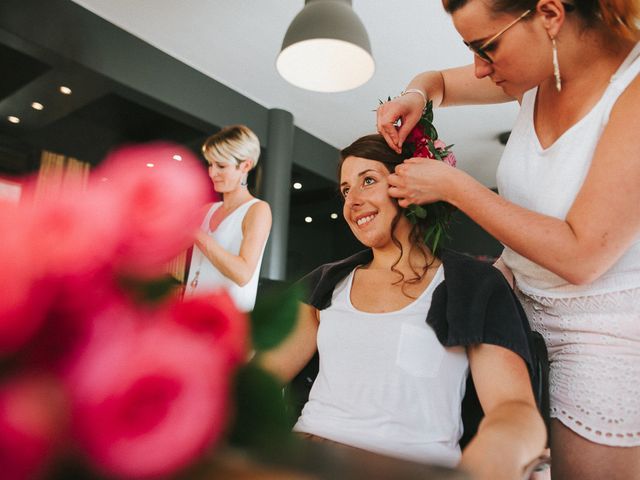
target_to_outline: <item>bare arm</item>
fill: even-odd
[[[439,71],[430,71],[419,74],[410,82],[405,90],[414,89],[422,91],[428,99],[432,100],[434,107],[443,106],[499,103],[515,100],[508,96],[487,77],[480,79],[475,77],[474,65],[461,67]],[[418,94],[407,94],[385,103],[378,108],[377,115],[377,129],[385,138],[390,147],[399,152],[404,141],[421,116],[424,103],[422,96]],[[398,130],[395,125],[397,119],[401,120],[402,125]]]
[[[503,261],[502,257],[499,257],[493,265],[496,268],[500,271],[507,281],[509,285],[513,290],[514,287],[514,277],[512,272],[507,265]]]
[[[242,223],[243,237],[240,249],[239,255],[235,255],[222,248],[215,240],[199,230],[196,235],[196,244],[216,268],[224,275],[240,286],[245,285],[252,277],[269,234],[272,222],[270,207],[265,201],[256,203],[250,207]]]
[[[284,383],[290,382],[312,358],[317,348],[316,340],[318,325],[318,310],[301,302],[297,321],[294,330],[277,348],[261,353],[255,360],[261,367],[274,375]]]
[[[397,175],[389,175],[390,195],[405,199],[398,202],[402,206],[445,200],[456,206],[501,242],[520,254],[574,284],[585,284],[594,281],[614,264],[637,238],[640,230],[640,138],[637,134],[640,129],[640,77],[621,96],[611,113],[609,122],[600,139],[585,181],[565,219],[560,219],[540,214],[511,203],[483,186],[467,174],[436,161],[413,159],[396,168]]]
[[[543,421],[536,407],[525,362],[515,353],[502,347],[486,344],[480,344],[468,348],[470,366],[477,393],[485,415],[475,436],[465,449],[462,456],[461,467],[470,472],[479,480],[503,480],[519,478],[527,465],[542,453],[545,446],[546,433]]]

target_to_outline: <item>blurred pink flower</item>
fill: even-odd
[[[118,230],[123,233],[114,261],[119,269],[127,272],[145,275],[157,274],[165,263],[170,260],[193,243],[194,233],[201,222],[200,210],[210,197],[210,182],[205,170],[191,153],[182,147],[165,143],[123,147],[109,155],[103,164],[94,174],[95,178],[108,179],[98,185],[111,193],[111,207],[118,214],[123,228]],[[180,161],[173,159],[177,154],[181,157]]]
[[[28,225],[28,229],[26,241],[43,272],[48,275],[66,275],[90,271],[101,268],[111,260],[119,240],[123,235],[119,219],[111,205],[111,199],[102,190],[90,189],[84,192],[73,189],[67,189],[57,198],[43,202],[31,207],[24,207]]]
[[[46,254],[34,252],[29,246],[29,231],[23,217],[22,210],[15,205],[0,201],[0,227],[2,234],[0,253],[0,290],[1,294],[0,307],[0,357],[14,352],[23,346],[37,331],[44,319],[45,314],[51,303],[51,293],[38,284],[38,280],[41,276],[40,261]]]
[[[130,325],[138,319],[131,318],[130,301],[116,283],[111,271],[105,268],[99,272],[92,272],[88,274],[49,279],[45,284],[48,290],[55,294],[55,302],[51,305],[39,330],[25,350],[26,361],[33,366],[49,368],[63,375],[82,353],[93,337],[103,335],[106,330],[113,336],[124,335],[131,329]]]
[[[0,474],[3,480],[16,480],[37,478],[45,469],[60,443],[67,419],[66,405],[63,392],[59,384],[51,377],[24,375],[6,380],[0,386]]]
[[[78,369],[71,375],[69,384],[73,406],[74,432],[79,445],[98,468],[107,474],[129,478],[164,478],[189,465],[220,436],[226,424],[226,413],[228,390],[228,376],[224,357],[191,332],[173,323],[157,319],[151,324],[140,328],[128,335],[105,339],[94,339],[78,363]]]
[[[175,322],[188,328],[205,338],[215,348],[227,355],[229,367],[233,368],[246,360],[248,351],[247,339],[249,331],[249,323],[246,314],[238,310],[229,294],[225,290],[221,289],[216,292],[204,295],[190,297],[173,305],[171,316]]]

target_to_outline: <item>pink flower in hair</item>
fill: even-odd
[[[430,138],[427,135],[424,127],[418,123],[410,132],[406,140],[406,141],[415,145],[426,144],[426,140]]]
[[[419,145],[415,150],[412,157],[416,157],[434,159],[435,157],[431,151],[426,143]]]
[[[153,324],[141,327],[127,336],[92,343],[78,363],[78,369],[69,377],[75,437],[93,464],[105,474],[128,478],[148,478],[169,477],[190,464],[220,437],[226,424],[228,381],[225,359],[206,342],[184,328],[158,318],[151,318]]]
[[[453,152],[447,149],[446,143],[439,139],[434,142],[434,146],[438,149],[442,151],[443,149],[446,153],[446,155],[442,157],[442,161],[447,164],[456,168],[457,162],[456,158]]]

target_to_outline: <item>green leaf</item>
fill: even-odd
[[[301,287],[295,285],[291,287],[273,289],[258,296],[254,309],[251,313],[252,335],[253,346],[258,351],[269,350],[280,344],[294,328],[297,318],[299,305],[298,300],[301,296]]]
[[[429,100],[426,105],[423,114],[429,121],[430,122],[432,122],[434,117],[433,112],[433,104],[432,100]]]
[[[292,440],[291,424],[282,391],[282,387],[274,377],[256,365],[250,364],[241,368],[236,374],[234,394],[236,411],[234,420],[229,438],[230,443],[235,446],[252,448],[264,452],[280,448]]]
[[[150,279],[143,279],[127,276],[120,277],[118,281],[122,288],[128,292],[138,301],[143,302],[154,303],[163,300],[172,293],[180,286],[180,282],[171,275],[164,275],[159,277]]]
[[[441,225],[437,225],[435,229],[435,237],[433,243],[433,245],[431,249],[433,254],[436,254],[439,245],[442,232],[442,227]]]

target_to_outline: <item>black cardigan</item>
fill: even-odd
[[[434,330],[438,339],[443,346],[464,346],[481,343],[498,345],[517,353],[527,364],[536,401],[546,421],[548,421],[548,363],[546,350],[542,336],[531,331],[525,314],[517,298],[501,273],[491,265],[450,250],[443,249],[441,257],[445,280],[435,288],[426,321]],[[320,310],[330,307],[334,287],[357,266],[369,263],[373,258],[372,251],[368,249],[342,260],[320,266],[299,281],[306,293],[302,301]],[[467,391],[463,405],[463,420],[465,424],[465,435],[460,444],[466,443],[476,431],[482,413],[472,381],[467,382]],[[317,356],[293,382],[296,389],[306,388],[306,397],[318,371]]]

